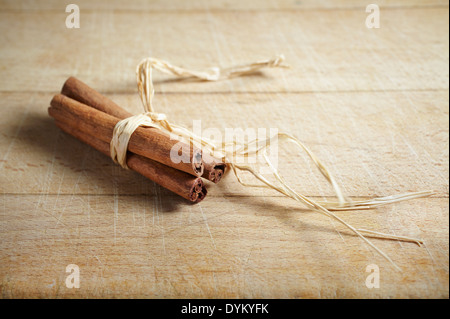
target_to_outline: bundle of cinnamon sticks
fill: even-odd
[[[170,154],[171,150],[176,144],[179,148],[181,142],[170,138],[168,134],[155,127],[138,127],[129,140],[126,163],[128,167],[162,186],[192,202],[199,202],[205,198],[207,191],[204,183],[201,177],[216,183],[220,180],[225,171],[225,165],[222,161],[207,154],[192,145],[186,145],[180,148],[190,150],[188,155],[181,154],[181,161],[172,161]],[[48,109],[49,115],[55,119],[55,124],[64,131],[110,157],[110,144],[115,126],[119,121],[132,115],[112,101],[74,77],[70,77],[65,83],[60,93],[54,96]]]

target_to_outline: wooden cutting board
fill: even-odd
[[[449,35],[448,1],[380,1],[380,29],[366,28],[367,11],[360,1],[300,1],[220,1],[212,4],[201,1],[185,1],[145,3],[80,1],[80,29],[66,29],[66,8],[56,1],[25,5],[7,1],[0,3],[0,154],[0,291],[3,298],[139,297],[168,298],[449,298],[449,218],[448,214],[449,132]],[[177,80],[155,72],[156,110],[167,114],[172,121],[192,128],[192,108],[201,109],[202,128],[276,128],[291,133],[308,145],[335,175],[345,194],[353,200],[433,189],[433,197],[394,204],[371,211],[341,212],[337,215],[356,227],[424,239],[424,245],[373,239],[374,243],[404,270],[400,272],[342,225],[270,190],[250,189],[238,185],[232,173],[217,185],[208,184],[208,198],[193,206],[135,173],[118,168],[111,160],[58,130],[46,113],[51,97],[59,91],[66,77],[74,75],[134,113],[142,111],[135,83],[135,66],[144,57],[155,56],[185,67],[203,69],[216,65],[225,67],[271,57],[282,52],[291,66],[288,70],[270,69],[248,76],[215,83]],[[280,168],[290,185],[315,200],[334,200],[333,192],[306,157],[288,146],[280,147]],[[80,288],[67,287],[68,265],[77,265]],[[367,286],[374,273],[370,269],[379,269],[379,288]]]

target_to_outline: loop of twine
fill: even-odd
[[[110,143],[110,157],[117,163],[124,168],[128,169],[126,162],[126,157],[129,140],[136,129],[140,126],[154,127],[161,128],[171,133],[175,132],[181,135],[186,135],[185,129],[171,124],[167,121],[166,115],[161,113],[155,113],[153,109],[152,102],[154,94],[152,75],[152,69],[154,68],[166,73],[172,74],[178,76],[190,76],[207,81],[217,81],[223,78],[228,78],[241,75],[252,72],[264,67],[288,67],[283,64],[284,56],[280,55],[273,59],[261,61],[241,66],[221,70],[220,68],[214,67],[205,72],[192,71],[175,66],[165,61],[153,58],[143,59],[136,69],[138,88],[144,108],[144,113],[129,117],[118,122],[115,127],[113,133],[113,137]]]
[[[126,169],[128,169],[126,162],[126,157],[128,146],[129,141],[132,135],[136,129],[140,126],[155,127],[153,120],[144,113],[143,113],[122,120],[117,123],[113,131],[113,135],[112,139],[110,143],[110,154],[113,161],[121,166]]]
[[[275,137],[264,140],[256,139],[247,143],[215,141],[197,135],[184,127],[169,122],[164,114],[154,112],[153,104],[154,90],[152,76],[152,69],[156,69],[165,73],[181,77],[194,77],[204,81],[217,81],[250,73],[265,67],[288,67],[284,62],[284,56],[280,55],[272,59],[226,69],[212,68],[205,72],[193,71],[175,66],[165,61],[153,58],[146,58],[139,63],[136,70],[138,90],[145,112],[121,121],[116,125],[111,143],[111,157],[121,165],[126,167],[126,154],[128,142],[135,129],[141,125],[157,127],[169,133],[175,133],[183,141],[197,145],[214,157],[221,158],[233,172],[241,185],[248,187],[263,187],[272,189],[307,206],[311,209],[336,220],[358,236],[387,260],[398,270],[401,270],[389,257],[364,236],[387,239],[414,242],[420,246],[423,242],[415,238],[387,234],[370,230],[354,228],[331,211],[365,210],[401,201],[430,196],[434,192],[417,192],[372,199],[364,201],[351,201],[344,196],[334,177],[326,167],[306,146],[293,136],[285,133],[279,133],[276,137],[279,142],[286,141],[291,142],[298,148],[306,153],[335,191],[338,202],[317,202],[299,193],[286,183],[267,155],[267,150],[273,143]],[[255,156],[262,155],[263,161],[258,162],[259,165],[266,165],[270,170],[277,183],[270,181],[251,166],[238,164],[234,159],[238,156],[243,157]],[[261,183],[257,184],[244,182],[239,173],[244,171],[248,172]]]

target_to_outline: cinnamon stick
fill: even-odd
[[[119,119],[63,95],[59,94],[52,99],[48,114],[53,117],[58,121],[67,122],[76,129],[96,137],[106,143],[110,143],[113,135],[113,130]],[[128,149],[131,152],[148,158],[179,170],[186,172],[195,176],[200,176],[203,172],[203,165],[198,166],[199,162],[197,158],[201,157],[201,151],[197,149],[189,154],[193,154],[193,159],[186,154],[180,154],[181,161],[178,164],[171,160],[170,154],[172,147],[176,144],[181,142],[175,140],[171,140],[165,133],[159,132],[159,129],[155,129],[150,132],[142,127],[139,127],[132,135],[129,142]]]
[[[133,115],[128,112],[111,100],[74,77],[69,77],[64,84],[61,93],[73,99],[85,104],[119,119],[124,119]],[[225,164],[219,159],[213,157],[208,154],[204,153],[202,155],[202,161],[204,168],[203,177],[216,183],[220,181],[225,171]],[[153,128],[142,128],[152,134],[158,129]],[[191,158],[194,158],[195,154],[191,154]]]
[[[200,177],[195,177],[189,174],[167,166],[151,159],[135,154],[129,152],[127,156],[127,163],[128,167],[146,177],[165,188],[175,193],[192,202],[197,203],[204,199],[207,193],[206,187]],[[109,157],[109,144],[95,137],[85,133],[68,124],[69,121],[63,122],[58,120],[54,122],[60,129],[96,149]]]

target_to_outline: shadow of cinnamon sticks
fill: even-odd
[[[9,136],[14,136],[15,147],[27,150],[27,154],[34,154],[29,158],[23,159],[30,168],[42,168],[42,175],[47,174],[49,169],[53,170],[52,173],[76,176],[82,176],[84,182],[90,184],[89,188],[93,190],[92,195],[113,195],[134,196],[141,197],[143,201],[151,198],[159,203],[161,212],[175,212],[178,206],[191,203],[167,190],[148,179],[133,171],[124,169],[115,164],[111,159],[73,137],[61,131],[54,123],[53,119],[43,112],[29,112],[21,125],[14,123],[8,125],[4,135]],[[41,165],[32,164],[33,157],[38,158]]]

